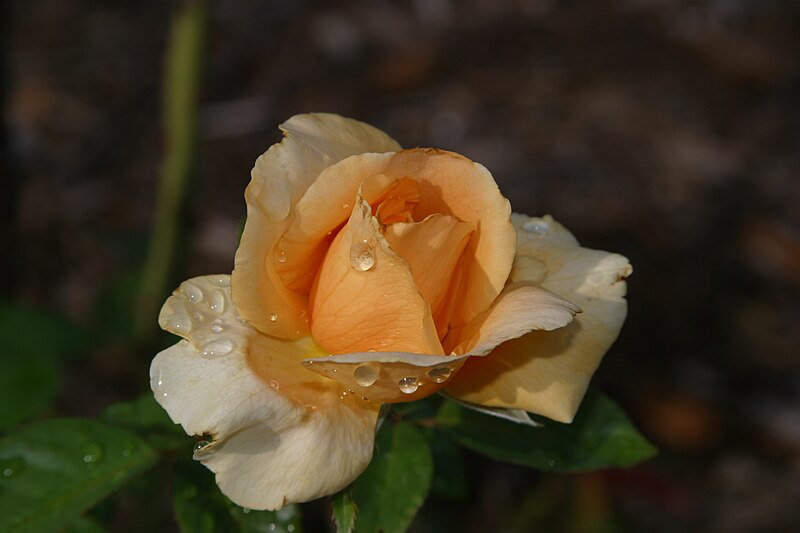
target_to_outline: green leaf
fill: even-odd
[[[76,419],[58,419],[33,424],[0,441],[0,532],[23,532],[54,531],[74,521],[79,515],[134,476],[156,462],[157,454],[143,441],[131,432],[95,421]]]
[[[358,511],[349,488],[347,488],[333,495],[331,502],[332,508],[332,516],[336,529],[337,533],[350,533],[354,530],[356,517]]]
[[[213,533],[222,532],[251,533],[265,532],[284,533],[302,533],[302,525],[299,507],[295,505],[289,505],[278,511],[254,511],[238,507],[220,492],[214,481],[213,474],[198,462],[186,460],[177,462],[173,487],[173,499],[176,518],[183,533]]]
[[[24,421],[34,417],[45,409],[51,402],[55,392],[56,380],[56,368],[54,364],[36,358],[7,356],[0,359],[0,430],[6,430]]]
[[[4,358],[10,355],[21,355],[37,357],[48,360],[59,357],[73,355],[85,349],[89,343],[89,338],[86,332],[57,315],[44,311],[23,306],[4,303],[0,303],[0,336],[3,340],[3,352],[0,357]]]
[[[376,439],[375,456],[366,470],[351,486],[352,497],[358,508],[358,515],[355,525],[355,532],[372,533],[379,531],[386,533],[402,532],[407,529],[416,513],[424,502],[430,489],[433,470],[432,454],[425,438],[421,431],[408,423],[402,422],[393,427],[388,423],[384,424]]]
[[[128,402],[122,402],[110,405],[98,416],[101,420],[133,430],[146,439],[150,445],[160,450],[173,450],[182,448],[191,449],[191,440],[183,431],[180,426],[172,422],[165,410],[157,403],[152,393],[148,391],[135,400]]]
[[[428,429],[427,434],[433,455],[434,465],[434,473],[432,485],[432,493],[437,496],[453,500],[465,500],[468,495],[468,484],[462,451],[449,437],[439,432]]]
[[[444,403],[437,418],[440,428],[465,447],[492,458],[546,470],[564,472],[577,472],[612,467],[627,467],[652,457],[657,451],[636,429],[621,409],[611,400],[597,391],[589,390],[572,425],[547,421],[544,427],[536,428],[512,423],[464,408],[452,402]]]

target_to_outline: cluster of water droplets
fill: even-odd
[[[164,329],[185,338],[198,347],[203,357],[214,358],[226,356],[236,349],[236,344],[230,336],[225,335],[226,331],[242,326],[243,320],[226,313],[232,305],[230,293],[230,276],[207,276],[185,281],[166,303],[159,318],[161,324]]]
[[[402,392],[406,394],[413,394],[422,386],[427,382],[431,382],[435,384],[442,384],[450,378],[453,372],[451,366],[445,364],[429,368],[424,372],[424,367],[420,367],[420,374],[416,375],[408,375],[400,378],[396,383],[396,387]],[[352,371],[352,378],[358,386],[365,388],[370,388],[377,384],[385,387],[390,379],[387,375],[381,376],[381,363],[377,362],[365,362],[355,366]],[[329,369],[325,371],[332,376],[337,373],[337,369]]]

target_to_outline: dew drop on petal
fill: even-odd
[[[447,380],[450,376],[452,372],[451,368],[446,366],[436,367],[428,371],[427,375],[431,379],[436,383],[442,383]]]
[[[209,306],[210,310],[218,314],[224,313],[225,307],[225,296],[221,290],[216,290],[210,294],[210,299]]]
[[[211,329],[212,333],[218,334],[222,332],[224,329],[221,325],[217,324],[213,324],[215,325],[212,325],[210,329]]]
[[[365,239],[354,242],[351,246],[350,251],[350,256],[351,266],[356,270],[362,272],[370,270],[375,265],[375,256],[373,246],[368,240]]]
[[[233,350],[233,343],[230,339],[222,337],[209,342],[204,345],[203,348],[202,354],[206,357],[212,358],[226,355]]]
[[[230,277],[228,276],[215,276],[214,278],[214,282],[215,282],[217,286],[224,287],[229,287],[230,285]]]
[[[278,319],[278,315],[275,313],[273,313],[269,315],[269,320],[272,322],[276,322]]]
[[[183,304],[173,300],[170,308],[170,312],[163,324],[164,329],[172,333],[179,335],[184,335],[191,331],[192,327],[192,321],[188,312]]]
[[[286,251],[282,250],[275,256],[276,261],[279,263],[285,263],[287,260],[287,255]]]
[[[274,390],[278,390],[280,387],[278,381],[274,380],[269,380],[268,385]]]
[[[410,394],[416,392],[419,387],[419,383],[416,377],[405,377],[400,379],[398,383],[400,389],[403,393]]]
[[[532,233],[539,235],[543,235],[547,233],[549,227],[547,223],[541,220],[531,220],[524,223],[523,226],[523,230],[527,232]]]
[[[348,209],[350,206],[350,204],[346,202],[342,204],[342,209]]]
[[[196,321],[201,322],[204,320],[204,315],[203,317],[202,313],[196,311],[192,313],[192,319]]]
[[[188,281],[181,284],[181,290],[188,300],[193,303],[198,303],[203,301],[204,294],[201,288],[191,282]]]
[[[374,364],[365,363],[357,366],[354,371],[354,379],[361,387],[370,387],[378,380],[379,370]]]
[[[206,440],[200,440],[195,443],[193,447],[193,452],[197,452],[200,451],[210,445],[210,442]]]

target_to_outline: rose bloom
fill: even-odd
[[[352,482],[370,462],[381,405],[421,399],[441,390],[460,401],[509,413],[529,412],[570,423],[601,358],[617,336],[626,314],[625,278],[633,271],[621,255],[582,248],[570,233],[550,217],[535,218],[513,213],[487,168],[455,153],[429,148],[402,149],[394,139],[366,124],[328,113],[292,116],[281,128],[285,138],[257,159],[246,194],[247,218],[232,274],[199,277],[184,282],[162,306],[160,326],[184,339],[157,355],[151,365],[151,384],[157,400],[188,434],[208,436],[193,455],[215,473],[220,490],[238,504],[251,509],[272,509],[334,493]]]

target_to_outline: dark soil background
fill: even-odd
[[[377,125],[407,146],[433,146],[457,151],[488,167],[517,212],[554,215],[587,246],[620,252],[630,258],[635,271],[629,282],[629,318],[616,345],[609,352],[594,382],[624,405],[644,433],[663,450],[659,458],[628,471],[609,471],[581,476],[549,476],[467,455],[469,488],[466,499],[431,498],[413,528],[417,531],[800,531],[800,199],[800,3],[794,1],[698,0],[537,1],[439,0],[349,2],[232,0],[213,2],[200,104],[201,140],[184,238],[185,260],[174,282],[191,275],[230,271],[244,209],[243,194],[254,159],[280,137],[277,125],[296,112],[332,111]],[[87,327],[105,324],[103,301],[136,275],[145,255],[164,147],[160,114],[163,56],[170,18],[178,2],[94,0],[19,0],[2,6],[3,136],[0,143],[1,298],[56,311]],[[110,325],[110,341],[65,371],[58,400],[60,413],[92,416],[109,403],[131,398],[147,388],[146,370],[152,355],[114,341]],[[307,530],[316,532],[327,512],[321,503],[308,507]],[[138,511],[122,507],[119,530],[135,530]]]

